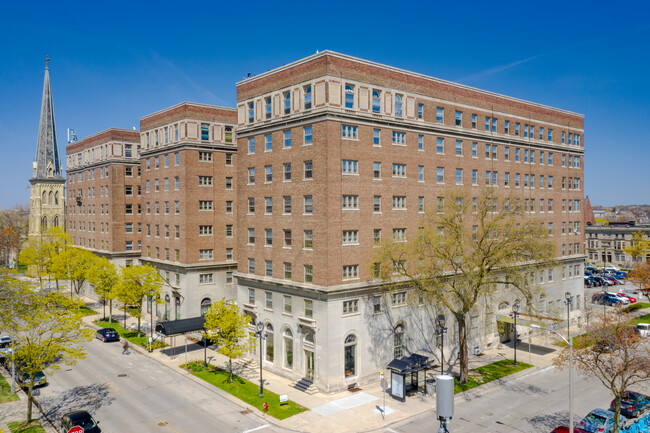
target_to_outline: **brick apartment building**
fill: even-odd
[[[528,215],[542,219],[557,243],[557,267],[534,276],[542,291],[534,301],[536,310],[552,316],[564,310],[564,292],[570,292],[579,306],[583,300],[582,167],[584,148],[582,115],[508,97],[336,53],[325,51],[237,83],[238,189],[237,203],[238,265],[236,273],[239,305],[256,321],[264,322],[268,335],[263,346],[264,368],[296,380],[306,377],[326,393],[375,380],[391,359],[414,352],[438,358],[432,336],[434,318],[443,311],[434,307],[409,305],[404,294],[389,292],[369,275],[375,242],[388,237],[399,239],[415,235],[424,208],[435,206],[448,188],[461,186],[477,196],[485,184],[519,195]],[[469,318],[469,347],[488,347],[500,341],[495,315],[509,313],[512,294],[502,293]],[[458,339],[454,320],[448,315],[449,332],[447,348],[454,357]]]
[[[141,118],[141,131],[110,129],[69,145],[67,149],[69,230],[75,244],[109,258],[117,265],[124,266],[136,262],[153,264],[165,279],[162,296],[164,303],[157,305],[156,314],[161,321],[199,316],[214,300],[223,297],[234,299],[235,292],[232,274],[235,269],[235,175],[236,147],[234,130],[236,114],[234,109],[185,102]]]

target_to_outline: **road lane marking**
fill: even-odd
[[[241,433],[250,433],[259,430],[263,429],[270,426],[269,424],[265,424],[248,430],[245,430]]]
[[[167,423],[163,424],[174,432],[176,433],[180,433],[177,430],[172,427]]]
[[[110,382],[108,381],[106,382],[116,390],[119,391],[119,388],[118,388]]]

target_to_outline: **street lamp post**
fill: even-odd
[[[557,331],[553,329],[548,328],[544,328],[536,324],[530,324],[530,327],[540,329],[544,329],[549,330],[553,332],[559,336],[569,347],[569,433],[574,433],[573,410],[573,375],[572,371],[573,359],[573,342],[571,338],[567,339],[563,336]]]
[[[263,392],[262,361],[262,345],[263,341],[266,337],[266,334],[264,332],[264,325],[260,320],[256,326],[257,331],[254,335],[259,338],[259,345],[260,359],[259,363],[260,373],[260,389],[259,398],[264,396]]]
[[[152,352],[153,332],[153,297],[155,293],[153,289],[152,288],[149,292],[150,312],[150,329],[149,348],[149,352]]]
[[[515,303],[512,308],[512,310],[511,314],[514,318],[514,324],[513,322],[514,330],[514,366],[517,366],[517,317],[519,314],[519,305]]]
[[[447,327],[445,327],[445,318],[442,314],[437,318],[437,322],[435,330],[436,335],[440,338],[441,362],[441,375],[444,375],[444,335],[447,331]]]

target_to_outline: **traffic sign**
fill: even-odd
[[[83,433],[84,431],[84,429],[80,426],[74,426],[70,428],[67,433]]]
[[[384,377],[384,372],[382,371],[380,371],[380,379],[383,379]]]

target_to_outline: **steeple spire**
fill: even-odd
[[[46,56],[46,64],[43,91],[37,146],[37,152],[34,164],[34,179],[50,179],[54,178],[61,179],[60,165],[53,108],[52,94],[49,73],[49,57]]]

